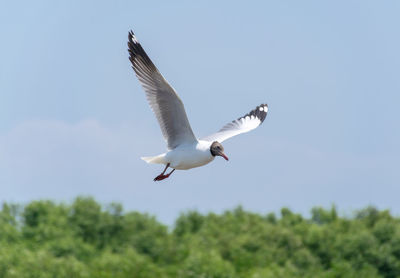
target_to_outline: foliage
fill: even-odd
[[[245,211],[240,207],[219,215],[212,213],[205,215],[192,211],[183,214],[177,219],[173,229],[161,224],[152,216],[136,212],[123,212],[122,206],[118,204],[103,206],[91,198],[78,197],[71,205],[59,204],[49,201],[34,201],[24,207],[13,204],[3,204],[0,214],[0,277],[45,278],[49,277],[150,278],[156,277],[201,278],[219,278],[320,277],[400,277],[400,219],[393,216],[387,211],[380,211],[372,207],[368,207],[355,213],[352,217],[340,217],[335,209],[313,208],[309,219],[284,208],[279,216],[271,213],[263,215]]]

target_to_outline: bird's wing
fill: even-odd
[[[248,132],[258,127],[263,122],[267,115],[268,108],[267,104],[261,104],[247,114],[227,124],[221,129],[217,132],[201,139],[207,141],[212,142],[216,141],[221,142],[225,141],[225,140],[237,135]]]
[[[135,71],[136,75],[145,91],[148,102],[158,121],[163,135],[167,143],[168,149],[173,149],[183,143],[191,143],[197,141],[191,128],[185,111],[183,103],[175,91],[168,83],[149,58],[131,30],[128,36],[128,49],[133,70]]]

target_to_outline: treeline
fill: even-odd
[[[36,201],[24,206],[4,204],[0,213],[0,277],[71,278],[77,277],[150,278],[174,277],[183,278],[217,278],[322,277],[400,277],[400,218],[393,217],[388,211],[382,211],[369,207],[357,212],[350,218],[340,217],[334,207],[330,209],[314,208],[309,219],[283,208],[279,216],[272,214],[263,215],[245,211],[240,207],[222,214],[203,215],[193,211],[182,214],[171,229],[160,223],[152,216],[136,212],[124,212],[120,204],[102,206],[91,198],[78,198],[71,204],[60,204],[49,201]]]

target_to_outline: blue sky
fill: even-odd
[[[171,223],[179,213],[189,209],[220,212],[240,204],[247,209],[263,213],[278,210],[284,205],[306,215],[313,206],[329,206],[334,204],[345,214],[368,205],[391,209],[394,214],[400,214],[400,143],[400,113],[398,107],[400,100],[400,23],[398,2],[354,1],[260,1],[236,3],[232,1],[203,1],[199,3],[164,1],[41,1],[29,2],[3,1],[0,5],[0,94],[0,201],[23,202],[41,198],[70,201],[78,195],[90,195],[105,203],[115,201],[122,202],[127,210],[133,209],[154,214],[164,223]],[[224,143],[230,162],[218,159],[203,168],[175,172],[170,179],[155,184],[152,180],[162,170],[160,165],[147,165],[138,157],[158,154],[166,149],[156,121],[145,100],[145,96],[129,64],[126,42],[129,29],[134,31],[152,60],[182,98],[195,134],[200,137],[216,131],[226,123],[248,112],[260,103],[267,102],[270,108],[268,117],[260,128],[250,133],[236,137]]]

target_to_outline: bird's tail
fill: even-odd
[[[165,164],[165,158],[164,160],[165,154],[161,154],[157,156],[147,157],[141,157],[141,159],[148,163],[157,164]]]

